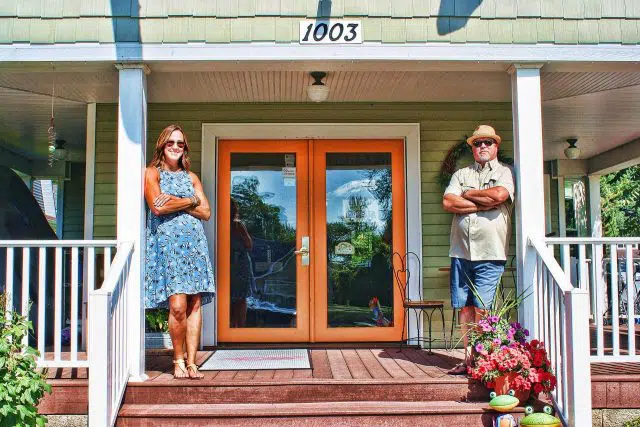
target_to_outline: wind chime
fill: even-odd
[[[55,127],[55,117],[54,113],[55,99],[55,75],[54,75],[52,87],[51,104],[51,116],[50,118],[49,127],[47,131],[48,135],[48,163],[49,167],[53,167],[53,164],[55,160],[54,155],[56,147],[56,143],[57,135]]]

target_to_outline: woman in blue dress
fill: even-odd
[[[145,308],[169,308],[169,330],[173,345],[174,361],[174,378],[203,378],[195,362],[201,330],[202,321],[201,306],[211,301],[215,290],[212,267],[209,259],[207,243],[202,222],[210,219],[210,208],[199,179],[190,169],[189,147],[185,133],[179,125],[170,125],[164,129],[157,140],[154,157],[145,173],[145,198],[149,208],[146,232],[145,293]],[[187,352],[186,365],[184,358],[185,343]]]

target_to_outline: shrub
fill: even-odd
[[[640,427],[640,418],[636,418],[635,420],[629,421],[624,424],[624,427]]]
[[[24,317],[14,312],[6,312],[4,298],[0,294],[0,426],[45,426],[47,418],[37,413],[37,405],[46,392],[51,393],[51,386],[45,382],[46,372],[39,371],[36,366],[36,357],[38,353],[33,347],[22,348],[23,339],[32,329],[31,323]]]
[[[145,311],[146,327],[146,332],[168,332],[168,311],[161,309],[149,309]]]

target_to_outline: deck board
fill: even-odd
[[[358,379],[368,379],[372,378],[371,374],[368,371],[358,354],[354,349],[342,349],[341,352],[346,364],[350,372],[352,377]]]

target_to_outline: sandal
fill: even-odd
[[[176,359],[178,360],[173,360],[174,368],[174,379],[184,379],[189,377],[188,371],[186,365],[185,367],[185,363],[184,359]]]
[[[187,367],[189,378],[195,380],[200,380],[204,378],[204,374],[203,374],[198,370],[198,366],[195,364],[188,364]]]
[[[447,373],[451,375],[466,375],[467,373],[467,367],[466,363],[458,363],[458,364],[448,371]]]

